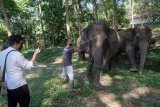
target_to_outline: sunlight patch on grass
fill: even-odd
[[[44,68],[48,66],[44,64],[43,64],[36,64],[35,67],[42,68]]]
[[[62,57],[59,57],[55,58],[54,64],[55,62],[55,64],[62,63]]]
[[[132,91],[127,93],[123,95],[123,98],[128,100],[132,98],[138,99],[139,97],[140,99],[140,96],[144,95],[150,92],[148,87],[139,87],[132,90]]]
[[[116,75],[112,78],[115,79],[120,80],[124,79],[124,77],[120,75]]]
[[[101,101],[105,104],[106,104],[107,107],[122,107],[121,103],[118,101],[116,99],[117,96],[115,94],[111,93],[103,93],[105,92],[101,93],[98,95],[100,100]]]
[[[84,98],[83,103],[86,103],[86,107],[96,107],[96,99],[88,98]]]
[[[28,79],[33,78],[31,79],[35,78],[38,78],[40,75],[36,73],[32,74],[34,73],[30,74],[28,74],[25,76],[27,80]]]
[[[106,75],[102,77],[100,83],[104,86],[110,86],[113,82],[112,78],[108,75]]]
[[[76,57],[75,59],[72,59],[73,62],[77,61]]]
[[[52,106],[52,99],[50,98],[46,98],[48,99],[44,99],[42,102],[41,106],[44,107],[48,106]]]
[[[82,68],[75,69],[80,73],[83,72],[85,72],[86,68],[84,67]]]

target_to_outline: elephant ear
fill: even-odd
[[[104,50],[104,55],[107,53],[111,53],[108,55],[112,55],[115,54],[118,50],[119,43],[118,40],[118,33],[112,29],[110,29],[109,33],[106,40],[105,39]]]
[[[87,40],[89,40],[89,36],[90,30],[88,26],[87,28],[85,28],[81,31],[81,35],[79,37],[77,41],[78,42],[77,45],[78,43],[77,47],[79,44],[79,46],[82,50],[83,51],[85,52],[91,49],[91,45],[90,44],[91,42]]]
[[[109,35],[111,31],[110,27],[105,23],[103,23],[103,28],[105,32],[106,35]]]
[[[135,38],[134,37],[137,33],[136,34],[136,29],[132,28],[125,30],[125,34],[126,32],[125,37],[126,39],[131,41]]]
[[[113,56],[118,52],[119,44],[119,36],[118,32],[117,32],[112,29],[110,29],[109,34],[107,37],[104,48],[103,53],[104,59],[104,63],[108,63]]]

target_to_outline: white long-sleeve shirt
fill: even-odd
[[[15,89],[24,85],[27,84],[27,83],[25,79],[25,69],[30,69],[34,67],[33,64],[33,62],[26,59],[24,57],[20,52],[16,51],[12,51],[11,54],[10,52],[7,58],[6,67],[5,76],[5,80],[7,84],[7,88],[11,90],[14,89]],[[8,52],[12,50],[16,50],[14,48],[10,47],[9,47],[3,51],[0,52],[0,68],[2,72],[3,70],[5,60],[5,58]]]

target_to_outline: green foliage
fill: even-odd
[[[99,5],[99,12],[100,20],[105,20],[107,21],[109,25],[113,27],[113,18],[115,14],[114,13],[113,6],[114,8],[113,3],[113,1],[111,0],[107,1],[109,0],[103,0],[103,2],[101,1]],[[119,28],[126,27],[128,26],[129,22],[127,16],[126,10],[125,9],[125,5],[123,4],[117,3],[117,10],[116,14],[118,25]]]
[[[65,34],[66,34],[65,27],[65,10],[63,4],[64,3],[60,0],[57,0],[53,2],[52,0],[49,0],[43,3],[42,1],[43,18],[45,25],[45,33],[46,39],[49,45],[51,44],[56,45],[62,44],[64,42]]]
[[[8,35],[6,31],[6,29],[1,23],[0,26],[0,44],[3,44],[4,46],[7,45],[7,38],[6,38]]]

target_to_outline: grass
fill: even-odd
[[[71,93],[68,89],[68,84],[60,85],[60,75],[62,67],[60,60],[62,56],[62,48],[57,48],[55,49],[42,51],[37,60],[37,63],[35,67],[32,71],[27,71],[27,76],[26,74],[27,81],[29,85],[31,97],[31,107],[107,107],[105,106],[114,107],[160,107],[160,78],[160,56],[159,51],[151,52],[147,57],[147,61],[153,62],[152,64],[145,67],[143,75],[139,75],[138,73],[129,72],[129,64],[125,64],[123,60],[119,61],[117,68],[117,72],[111,74],[106,71],[103,73],[102,80],[103,87],[96,89],[92,87],[86,79],[85,73],[88,62],[80,62],[76,60],[76,53],[73,57],[73,66],[76,77],[82,77],[83,81],[75,79],[75,87],[76,91]],[[0,107],[7,107],[7,102],[5,97],[0,96]],[[31,58],[33,53],[25,53],[26,58]],[[56,62],[55,66],[50,64],[53,60]]]

